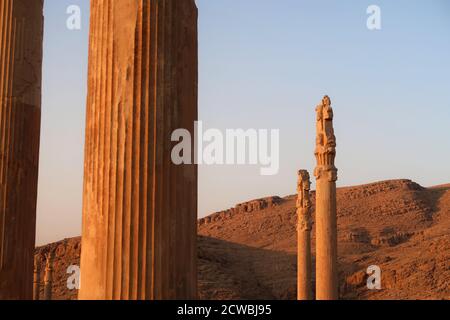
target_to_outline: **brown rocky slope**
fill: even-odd
[[[395,180],[338,189],[338,211],[340,283],[340,294],[342,299],[450,299],[450,185],[425,188],[409,180]],[[296,227],[295,196],[285,198],[273,197],[252,201],[199,220],[199,294],[201,299],[296,299]],[[67,289],[66,282],[69,275],[65,273],[68,265],[79,265],[80,238],[73,238],[35,249],[41,257],[51,249],[56,249],[54,299],[76,299],[76,291]],[[369,291],[366,286],[367,276],[365,272],[370,265],[379,265],[382,271],[382,291]]]

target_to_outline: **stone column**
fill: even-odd
[[[312,269],[311,246],[311,232],[312,228],[310,192],[310,176],[307,170],[300,170],[298,173],[298,181],[297,190],[298,194],[297,205],[297,210],[298,224],[297,228],[298,236],[298,267],[297,271],[298,277],[297,276],[298,291],[297,289],[298,300],[313,300],[312,287]]]
[[[52,295],[53,275],[53,265],[54,261],[55,253],[56,252],[52,251],[47,254],[45,273],[44,278],[44,300],[52,300]]]
[[[43,23],[43,0],[0,0],[0,300],[9,299],[33,299],[33,263],[35,240],[36,210],[41,110],[41,82]]]
[[[181,128],[188,129],[194,142],[194,122],[197,116],[197,9],[194,0],[91,0],[91,12],[84,189],[80,299],[132,300],[139,299],[196,299],[197,275],[196,259],[197,221],[197,167],[193,165],[175,165],[171,160],[172,143],[171,136],[174,130]]]
[[[317,162],[317,166],[315,170],[316,184],[316,283],[316,296],[317,300],[338,300],[338,295],[337,244],[337,221],[336,198],[336,192],[337,170],[334,163],[336,154],[336,140],[333,127],[333,111],[331,107],[331,99],[326,95],[316,110],[317,114],[317,135],[315,155]]]
[[[39,300],[40,298],[40,270],[41,272],[40,265],[40,259],[39,255],[36,255],[34,258],[34,268],[33,287],[33,300]]]

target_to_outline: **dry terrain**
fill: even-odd
[[[395,180],[338,189],[338,216],[340,283],[340,294],[343,299],[450,299],[450,185],[425,188],[409,180]],[[295,196],[283,198],[272,197],[241,204],[230,210],[214,214],[199,221],[199,294],[201,299],[296,299],[296,227]],[[80,238],[73,238],[35,249],[41,257],[49,250],[56,249],[54,299],[75,299],[77,292],[66,289],[67,267],[72,264],[79,265]],[[382,271],[382,291],[371,291],[366,288],[366,268],[372,265],[379,265]]]

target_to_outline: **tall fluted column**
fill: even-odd
[[[197,9],[194,0],[91,0],[91,19],[89,63],[82,242],[80,299],[196,299],[197,273],[196,261],[197,195],[197,167],[193,165],[176,166],[171,160],[171,136],[174,130],[184,127],[194,136],[194,123],[197,119]]]
[[[43,30],[43,0],[0,0],[0,300],[9,299],[33,299],[33,268],[35,237],[38,168],[40,131],[42,50]]]
[[[298,224],[297,228],[298,236],[298,252],[297,259],[298,257],[297,282],[298,288],[297,292],[298,300],[313,300],[312,287],[312,268],[311,245],[311,234],[312,226],[310,192],[310,176],[307,170],[300,170],[298,173],[298,179],[297,190],[298,194],[297,205],[297,210]]]
[[[55,253],[56,252],[52,251],[47,254],[45,273],[44,278],[44,300],[52,300],[52,296],[53,276],[53,265],[54,261]]]
[[[333,127],[333,111],[331,107],[331,100],[326,95],[316,110],[317,114],[317,135],[315,155],[317,162],[317,166],[315,170],[316,184],[316,269],[316,298],[319,300],[338,300],[338,295],[337,244],[337,222],[336,199],[336,192],[337,170],[334,163],[336,154],[336,140]]]
[[[40,259],[39,255],[36,255],[34,258],[34,267],[33,286],[33,300],[39,300],[40,298],[40,270],[41,272],[40,265]]]

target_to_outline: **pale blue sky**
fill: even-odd
[[[410,178],[426,186],[450,182],[450,4],[447,0],[385,1],[344,0],[340,1],[260,0],[199,0],[199,102],[200,118],[208,128],[253,128],[280,129],[281,145],[281,166],[279,175],[268,177],[259,176],[259,167],[201,167],[199,183],[199,212],[200,216],[230,207],[239,202],[268,195],[287,195],[295,192],[297,168],[314,169],[314,108],[324,94],[329,94],[333,101],[338,149],[339,186],[350,185],[397,178]],[[89,4],[89,0],[46,0],[43,87],[41,156],[39,186],[37,240],[39,244],[81,234],[81,214]],[[66,8],[74,3],[80,5],[82,12],[82,31],[66,30]],[[382,31],[369,31],[366,27],[366,8],[373,3],[381,7]]]

